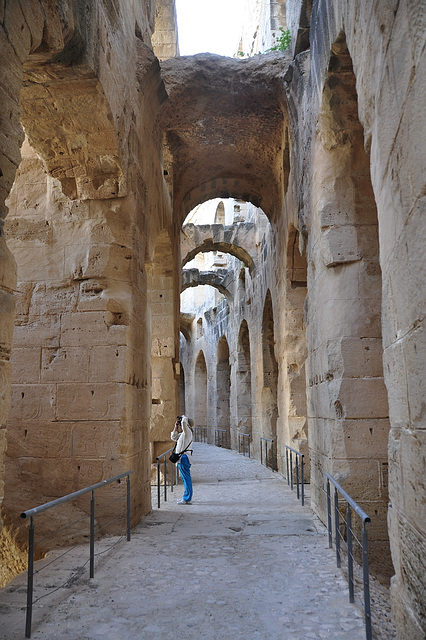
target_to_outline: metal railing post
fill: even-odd
[[[365,622],[366,632],[366,640],[372,640],[371,618],[370,601],[369,576],[368,546],[368,536],[364,520],[362,530],[362,561],[363,571],[364,593]]]
[[[295,456],[295,468],[296,476],[297,500],[301,498],[302,506],[304,506],[305,499],[304,478],[304,454],[285,444],[285,453],[286,473],[287,483],[291,488],[292,491],[294,487],[293,470],[293,453]]]
[[[94,578],[94,540],[95,518],[95,501],[94,494],[95,490],[106,486],[116,481],[120,483],[121,479],[127,476],[128,480],[133,471],[127,471],[79,490],[20,513],[20,517],[24,519],[29,518],[28,564],[27,591],[26,623],[25,636],[30,639],[31,635],[31,631],[33,596],[34,562],[34,516],[70,501],[75,500],[81,496],[91,492],[89,520],[90,533],[89,537],[90,569],[90,578]],[[128,503],[127,512],[128,528],[130,525],[130,513],[129,509],[130,501],[130,482],[128,485]],[[128,531],[128,541],[130,539]]]
[[[161,481],[160,466],[160,462],[158,457],[157,460],[157,504],[158,508],[160,508],[161,500]]]
[[[168,475],[167,471],[168,455],[174,450],[169,448],[169,450],[156,457],[157,471],[157,507],[160,508],[161,506],[161,490],[162,486],[161,479],[161,464],[163,464],[163,473],[164,477],[163,488],[163,493],[164,501],[167,502],[167,487]],[[170,489],[172,493],[174,490],[174,485],[179,483],[178,473],[175,469],[175,465],[170,461],[171,468],[170,477]]]
[[[366,640],[372,640],[370,591],[369,582],[368,549],[368,540],[366,524],[371,522],[370,518],[355,501],[339,484],[329,473],[325,472],[324,474],[327,480],[327,507],[329,542],[329,547],[332,548],[331,496],[330,485],[333,484],[334,490],[335,529],[336,547],[336,558],[338,568],[341,564],[340,541],[340,534],[339,521],[340,517],[338,503],[338,490],[346,503],[346,517],[345,521],[347,528],[348,575],[349,595],[350,602],[354,602],[354,598],[355,584],[353,576],[353,542],[359,545],[362,551],[362,566],[364,589],[364,602],[365,622]],[[357,535],[353,532],[352,525],[352,511],[362,520],[362,542],[359,541]],[[342,535],[343,543],[344,539]]]
[[[340,516],[339,518],[338,498],[338,494],[337,489],[335,486],[334,496],[334,500],[335,522],[335,533],[336,555],[336,559],[337,567],[341,568],[340,545],[340,533],[339,524]]]
[[[131,531],[130,526],[131,528],[130,506],[131,491],[130,480],[130,475],[127,475],[126,480],[126,492],[127,522],[127,541],[131,541]]]
[[[351,512],[349,503],[347,503],[346,515],[347,529],[347,550],[348,572],[349,594],[349,599],[350,603],[354,603],[354,589],[353,566],[352,536],[352,531]]]
[[[332,548],[332,525],[331,504],[331,499],[330,482],[328,478],[327,479],[327,510],[328,532],[328,536],[329,548]]]
[[[33,516],[30,517],[29,532],[28,555],[27,593],[26,622],[25,638],[31,638],[32,607],[33,593],[34,560],[34,525]]]
[[[296,455],[296,474],[297,492],[297,498],[298,500],[300,496],[299,485],[299,463],[298,458],[300,457]]]
[[[89,550],[90,556],[90,564],[89,577],[92,578],[94,577],[94,546],[95,524],[95,505],[94,490],[91,491],[90,508],[90,533],[89,544],[90,552]]]

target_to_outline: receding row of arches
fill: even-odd
[[[232,448],[240,431],[277,441],[274,464],[280,470],[285,443],[309,454],[313,509],[325,520],[324,470],[333,474],[374,519],[369,534],[375,572],[389,577],[393,572],[388,543],[388,522],[396,571],[394,594],[401,620],[420,611],[418,553],[425,541],[418,488],[423,486],[421,434],[425,422],[421,395],[422,297],[417,295],[424,262],[416,228],[422,228],[420,164],[411,147],[405,121],[421,123],[414,84],[420,80],[412,65],[407,92],[393,109],[391,74],[380,75],[380,92],[366,70],[362,37],[387,58],[391,20],[401,19],[402,12],[386,12],[390,21],[371,35],[366,19],[358,30],[348,2],[326,16],[316,5],[309,35],[313,51],[292,62],[284,57],[269,66],[268,59],[244,61],[175,59],[160,66],[147,45],[142,47],[132,19],[117,22],[116,47],[108,53],[117,66],[126,63],[122,78],[104,65],[98,78],[96,51],[92,71],[78,58],[71,65],[50,49],[40,20],[31,38],[28,21],[16,16],[27,36],[19,59],[5,57],[5,76],[16,80],[4,87],[12,126],[5,129],[11,157],[2,156],[2,201],[8,197],[7,249],[2,236],[2,398],[1,427],[7,426],[4,509],[6,523],[23,495],[28,507],[132,467],[135,473],[134,522],[150,510],[150,462],[170,445],[170,431],[180,400],[199,425],[227,429]],[[199,244],[188,237],[184,259],[216,250],[215,266],[225,269],[232,258],[234,277],[226,281],[227,296],[215,290],[199,313],[181,312],[182,341],[178,329],[181,262],[178,249],[182,220],[192,206],[213,195],[220,198],[212,219],[220,240],[208,229],[199,232]],[[233,195],[264,207],[267,224],[240,243],[231,234],[245,222],[240,199],[229,216],[224,198]],[[15,177],[22,131],[19,127],[19,98],[27,134],[21,166]],[[87,23],[76,2],[69,10],[69,26]],[[90,34],[112,27],[93,11]],[[65,47],[62,16],[57,13],[58,46]],[[24,67],[25,85],[21,93],[22,61],[36,47]],[[348,31],[352,61],[342,24],[353,25]],[[358,15],[370,15],[361,2]],[[400,59],[412,44],[408,39]],[[13,256],[18,264],[18,286]]]
[[[391,575],[392,569],[386,534],[387,486],[387,441],[389,429],[388,400],[383,378],[381,320],[381,297],[382,285],[379,249],[377,210],[371,183],[369,158],[364,147],[364,132],[359,120],[355,77],[343,32],[333,45],[324,91],[313,155],[316,171],[311,188],[312,202],[305,202],[311,213],[310,225],[289,226],[284,253],[286,257],[285,277],[274,279],[264,275],[277,258],[271,258],[271,245],[282,243],[273,227],[258,264],[257,321],[235,309],[240,297],[228,299],[229,313],[239,317],[238,327],[231,323],[229,333],[214,333],[216,352],[209,356],[195,345],[197,399],[206,398],[206,411],[203,402],[190,406],[196,422],[228,430],[230,447],[237,448],[237,433],[241,431],[276,441],[274,468],[281,468],[285,443],[304,453],[313,476],[312,501],[318,513],[325,514],[325,498],[320,479],[325,468],[337,475],[362,504],[373,509],[376,519],[371,544],[379,553],[375,569],[379,575]],[[309,263],[302,254],[308,249],[311,256]],[[266,292],[260,281],[268,284]]]

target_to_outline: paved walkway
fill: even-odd
[[[165,640],[173,636],[185,640],[365,640],[362,614],[355,605],[349,604],[346,582],[335,564],[334,552],[328,549],[327,531],[307,506],[303,508],[283,479],[256,461],[227,450],[196,443],[193,462],[194,497],[192,505],[177,505],[175,499],[183,494],[181,484],[159,510],[155,508],[133,532],[131,541],[120,540],[111,550],[112,538],[96,543],[96,551],[105,550],[96,560],[95,579],[88,579],[88,546],[79,546],[35,578],[39,582],[36,598],[46,588],[69,581],[66,589],[62,588],[39,601],[34,607],[32,639],[57,640]],[[19,640],[25,636],[25,574],[0,591],[0,639]],[[69,580],[76,566],[80,568],[78,576]]]

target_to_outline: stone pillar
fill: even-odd
[[[11,517],[18,511],[66,494],[126,470],[134,470],[132,516],[134,523],[149,510],[147,421],[149,414],[147,360],[142,329],[146,324],[146,284],[138,250],[138,231],[135,223],[136,209],[133,198],[88,201],[68,200],[56,180],[47,174],[43,163],[28,145],[24,151],[24,158],[9,200],[8,237],[19,267],[16,324],[13,353],[13,393],[8,425],[7,493],[4,507]],[[109,519],[118,507],[113,505],[98,521]]]
[[[13,293],[16,288],[16,263],[6,244],[4,232],[4,222],[7,212],[5,201],[10,192],[20,160],[20,149],[24,136],[20,122],[19,95],[22,82],[22,63],[28,53],[29,43],[31,36],[27,25],[22,33],[15,27],[18,23],[10,5],[7,10],[3,7],[0,11],[0,55],[2,62],[0,66],[0,111],[3,115],[1,120],[0,175],[0,507],[4,496],[4,456],[6,448],[6,425],[10,402],[11,368],[10,362],[14,316],[14,300]],[[36,31],[41,27],[34,15],[33,22],[33,39],[37,41]],[[23,17],[20,9],[16,6],[15,10]],[[0,531],[2,525],[0,517]]]
[[[175,315],[176,307],[174,270],[172,269],[173,257],[169,235],[166,231],[162,231],[157,239],[153,262],[147,266],[148,276],[149,303],[151,320],[150,322],[152,339],[151,350],[152,401],[150,435],[152,461],[171,446],[170,436],[178,411],[178,388],[177,383],[178,377],[175,338]]]

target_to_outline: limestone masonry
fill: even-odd
[[[380,581],[391,584],[392,610],[399,640],[423,640],[426,635],[426,469],[425,340],[426,274],[426,3],[422,0],[287,0],[263,2],[248,0],[238,56],[227,58],[207,53],[180,58],[174,0],[63,0],[4,0],[0,5],[0,495],[2,507],[2,584],[25,567],[25,542],[20,532],[19,512],[128,470],[133,470],[132,526],[150,512],[154,458],[170,447],[170,431],[176,415],[185,411],[213,444],[217,433],[224,433],[229,447],[237,450],[242,433],[250,440],[253,457],[261,457],[261,437],[273,443],[268,462],[285,476],[285,445],[304,453],[314,512],[325,522],[324,471],[332,474],[373,519],[369,529],[371,570]],[[51,529],[87,510],[83,504],[69,504],[52,516]],[[267,52],[281,34],[288,27],[291,37],[288,51]],[[65,534],[42,548],[68,542]],[[104,522],[117,515],[112,502]]]

